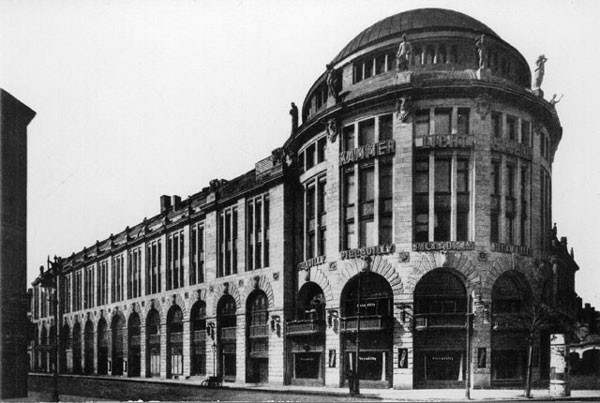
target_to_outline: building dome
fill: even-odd
[[[375,43],[391,38],[400,36],[404,33],[413,33],[425,31],[458,30],[467,31],[491,36],[499,38],[497,34],[487,26],[481,22],[469,16],[459,12],[445,9],[431,8],[422,8],[399,13],[384,19],[372,25],[364,30],[348,43],[342,50],[333,60],[334,64],[342,60],[353,53]]]

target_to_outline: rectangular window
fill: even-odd
[[[380,159],[379,174],[379,244],[392,244],[392,211],[393,207],[392,202],[392,188],[393,184],[392,177],[392,163],[391,158]]]
[[[166,281],[167,279],[166,290],[179,288],[184,286],[183,272],[184,270],[184,231],[179,231],[175,233],[169,234],[167,238],[167,274]]]
[[[315,197],[316,193],[315,189],[315,185],[313,182],[312,186],[307,187],[305,194],[306,212],[306,233],[305,237],[306,241],[305,260],[311,258],[315,256],[315,238],[316,224]]]
[[[430,122],[429,109],[418,110],[415,114],[415,136],[418,137],[426,136],[430,134],[429,126]]]
[[[508,115],[506,119],[507,120],[507,124],[508,138],[513,141],[517,141],[517,121],[518,121],[516,117]]]
[[[196,224],[191,227],[190,246],[190,263],[189,280],[191,285],[203,283],[204,281],[204,223]]]
[[[105,259],[98,264],[97,279],[97,306],[103,305],[108,303],[108,263]]]
[[[374,166],[368,166],[360,169],[359,198],[359,203],[360,207],[359,212],[359,219],[360,223],[359,232],[359,247],[362,247],[374,245],[374,201],[375,197],[374,192]]]
[[[460,135],[468,135],[469,133],[469,125],[470,121],[469,119],[470,109],[468,108],[458,108],[457,115],[457,133]]]
[[[304,243],[305,247],[304,256],[304,260],[317,256],[324,255],[326,246],[326,219],[325,196],[325,187],[326,183],[324,175],[305,184],[304,197],[304,203],[306,207],[305,216],[305,228]]]
[[[435,162],[434,192],[435,190],[434,209],[435,213],[434,220],[434,241],[450,241],[450,235],[451,198],[451,160],[447,158],[440,158],[436,157]]]
[[[429,239],[429,159],[421,157],[422,158],[416,160],[415,165],[414,188],[414,201],[413,199],[415,216],[415,242],[427,242]]]
[[[469,181],[469,163],[468,159],[462,158],[457,159],[457,181],[456,179],[457,187],[457,207],[456,230],[456,241],[469,241],[469,208],[470,204]]]
[[[451,134],[451,123],[452,109],[448,108],[436,108],[434,114],[434,126],[435,134]]]
[[[153,294],[161,291],[161,240],[157,239],[148,243],[147,247],[146,264],[146,294]]]
[[[91,266],[87,268],[86,267],[84,281],[85,286],[84,293],[84,309],[91,308],[94,306],[94,268],[95,267]]]
[[[355,173],[353,169],[349,169],[344,172],[343,186],[344,186],[343,192],[344,200],[344,209],[343,213],[344,217],[344,249],[349,249],[356,248],[355,223],[356,193]]]
[[[119,254],[119,255],[112,257],[112,302],[118,302],[123,300],[123,270],[124,266],[123,261],[123,255]]]
[[[359,123],[359,146],[365,145],[367,144],[371,144],[375,142],[375,119],[369,119]]]
[[[507,194],[505,199],[506,233],[506,242],[510,244],[514,244],[514,221],[516,214],[515,186],[515,174],[516,168],[512,165],[507,165],[506,167],[507,171],[506,172]]]
[[[493,137],[497,138],[501,138],[502,136],[502,116],[501,114],[496,112],[492,112],[491,119],[492,117],[492,125]]]
[[[269,212],[268,214],[269,205],[268,194],[263,194],[252,198],[248,200],[246,208],[246,247],[247,251],[246,262],[246,271],[269,266],[269,255],[268,251],[269,245]]]
[[[523,120],[521,122],[521,143],[527,146],[531,145],[530,144],[531,132],[531,123],[527,121]]]
[[[128,258],[127,281],[127,292],[128,298],[135,298],[141,296],[141,248],[138,247],[133,249],[128,252]]]
[[[379,116],[379,137],[378,141],[391,140],[393,139],[393,119],[391,114],[387,115]]]
[[[497,161],[492,161],[491,169],[492,168],[491,174],[492,190],[491,198],[490,219],[490,242],[497,243],[499,242],[499,226],[500,204],[500,163]]]
[[[306,165],[306,170],[308,170],[314,166],[315,164],[315,144],[311,144],[305,151]]]
[[[233,207],[229,207],[219,213],[218,244],[218,249],[219,253],[218,260],[218,269],[217,276],[219,277],[226,276],[237,273],[237,208]]]
[[[325,161],[326,155],[325,151],[326,152],[327,139],[325,136],[317,141],[317,163],[321,163],[321,162]]]
[[[521,185],[520,189],[521,193],[521,202],[520,211],[521,215],[520,230],[520,245],[527,246],[527,229],[528,209],[528,205],[527,178],[528,180],[527,168],[521,167]]]
[[[348,151],[353,149],[356,147],[355,142],[355,132],[354,125],[352,125],[344,127],[343,133],[344,147],[344,151]]]

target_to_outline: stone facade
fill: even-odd
[[[474,388],[519,384],[524,380],[528,329],[523,319],[536,304],[559,306],[565,323],[572,321],[575,311],[574,275],[578,267],[551,225],[551,164],[563,131],[553,106],[530,89],[531,75],[523,57],[489,28],[468,16],[448,10],[420,9],[390,17],[358,35],[330,64],[342,83],[336,95],[323,74],[310,89],[302,109],[303,123],[272,156],[257,163],[254,170],[230,181],[212,180],[211,185],[184,201],[162,197],[162,213],[63,260],[62,276],[64,369],[69,372],[86,369],[86,350],[88,372],[99,373],[98,356],[112,375],[176,377],[215,376],[225,381],[344,386],[348,375],[357,372],[364,386],[397,388],[464,387],[469,372]],[[549,379],[549,331],[536,332],[532,355],[535,381]],[[411,44],[407,71],[396,70],[393,57],[403,34]],[[127,351],[128,330],[139,333],[139,371],[130,370],[138,355],[122,353],[122,361],[114,351]],[[36,304],[38,335],[50,328],[53,318]],[[477,59],[476,42],[483,34],[489,55],[482,70]],[[95,273],[88,287],[76,274],[89,268]],[[104,319],[108,331],[99,337],[97,328]],[[99,274],[103,261],[108,265],[108,278]],[[115,259],[121,255],[124,261],[121,275]],[[122,291],[117,291],[114,276],[120,276]],[[155,310],[160,320],[146,323]],[[38,370],[44,362],[39,352],[36,362]],[[120,332],[111,325],[127,323]],[[441,29],[440,12],[448,23]],[[552,330],[566,326],[557,320]],[[77,367],[67,357],[79,357]],[[204,228],[200,247],[198,228]],[[77,348],[66,341],[77,339]]]

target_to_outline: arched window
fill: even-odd
[[[139,316],[135,311],[129,316],[128,327],[128,376],[133,377],[140,376],[141,354],[140,325],[140,320]]]
[[[97,361],[98,374],[108,374],[108,357],[109,339],[110,335],[108,329],[106,321],[104,318],[101,318],[98,323],[98,363]]]
[[[82,360],[81,349],[82,340],[81,335],[81,327],[79,322],[75,322],[73,327],[72,344],[72,349],[73,353],[72,356],[73,364],[72,362],[73,373],[78,374],[82,374],[81,358]]]
[[[322,321],[325,317],[325,298],[322,289],[315,283],[309,282],[303,285],[298,294],[297,313],[297,318],[301,320],[317,320]]]
[[[94,370],[94,332],[93,325],[92,321],[88,319],[85,326],[84,331],[84,338],[85,372],[87,374],[92,374]]]
[[[524,279],[520,279],[516,273],[507,272],[501,275],[495,282],[492,289],[492,310],[493,314],[517,313],[522,311],[524,307],[524,301],[527,296],[526,285]]]
[[[125,322],[124,318],[122,314],[118,314],[113,317],[111,326],[112,332],[112,375],[122,375],[124,368],[124,355],[125,351],[124,342],[124,330]]]
[[[160,376],[160,318],[158,312],[153,308],[148,314],[146,321],[147,353],[147,363],[150,376]]]
[[[225,381],[235,382],[236,372],[236,333],[237,329],[236,306],[234,298],[230,295],[225,295],[219,300],[217,311],[217,326],[219,358],[219,373]]]
[[[427,274],[420,280],[415,289],[414,295],[415,301],[415,314],[425,313],[438,314],[442,314],[465,313],[467,308],[466,295],[466,290],[461,280],[455,275],[447,271],[441,270],[436,270]]]
[[[179,376],[183,375],[183,314],[181,310],[178,306],[174,306],[169,312],[167,317],[168,335],[169,346],[168,349],[168,359],[170,376]]]
[[[359,274],[350,280],[344,288],[342,294],[342,317],[370,316],[391,316],[392,292],[391,288],[386,279],[375,273],[368,272]]]
[[[193,305],[191,312],[191,329],[192,333],[191,338],[191,375],[204,374],[206,370],[206,340],[207,336],[206,329],[206,305],[204,301],[198,301]]]
[[[68,372],[72,372],[72,367],[68,366],[67,359],[67,350],[71,350],[71,342],[70,329],[69,324],[65,323],[62,328],[62,330],[60,335],[61,339],[61,349],[62,353],[60,357],[61,361],[60,362],[60,372],[63,373]]]

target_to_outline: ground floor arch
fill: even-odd
[[[86,322],[84,329],[84,374],[93,374],[94,370],[94,327],[92,321],[88,319]]]
[[[104,375],[108,374],[109,368],[109,346],[110,334],[106,320],[104,318],[100,318],[98,322],[97,331],[97,373],[100,375]]]
[[[367,271],[360,272],[349,280],[343,288],[340,301],[341,319],[340,323],[341,361],[340,365],[342,384],[346,384],[348,376],[358,376],[360,383],[363,387],[378,387],[387,388],[392,386],[393,309],[393,294],[391,286],[384,277],[376,273]]]
[[[183,351],[183,313],[180,307],[175,304],[169,311],[167,315],[167,377],[176,377],[183,376],[183,362],[184,358]]]
[[[141,344],[140,319],[138,313],[134,312],[130,316],[128,322],[128,330],[127,334],[128,338],[128,370],[127,375],[131,377],[136,377],[141,375]]]
[[[190,323],[191,331],[190,338],[191,346],[190,350],[191,354],[190,363],[190,369],[191,375],[202,375],[206,373],[206,342],[213,342],[214,334],[209,328],[210,335],[207,335],[206,318],[206,303],[203,301],[197,301],[192,307],[190,315]]]
[[[113,317],[111,325],[112,343],[112,375],[123,375],[125,370],[126,360],[125,361],[127,347],[125,343],[126,341],[124,336],[126,328],[125,327],[125,320],[122,314],[118,313]]]
[[[149,377],[159,377],[161,368],[160,355],[161,351],[160,322],[160,317],[158,311],[155,309],[151,309],[148,314],[146,320],[146,361],[147,373]]]
[[[468,297],[464,279],[452,269],[433,269],[423,276],[416,285],[414,293],[414,335],[413,383],[415,388],[455,388],[464,386],[466,366],[466,332]]]
[[[294,318],[286,324],[287,335],[290,352],[288,366],[290,372],[292,384],[301,385],[324,385],[325,379],[325,299],[323,289],[317,284],[310,281],[304,284],[298,292],[296,300],[296,310]]]
[[[264,383],[268,382],[269,351],[269,337],[268,320],[269,316],[268,309],[268,300],[266,294],[261,290],[255,290],[248,296],[246,304],[246,321],[247,329],[246,333],[247,337],[246,350],[246,382],[257,383]]]
[[[72,355],[73,363],[72,365],[74,374],[82,374],[82,346],[81,327],[78,321],[73,325],[72,340]]]
[[[218,363],[217,367],[219,377],[225,381],[230,382],[234,382],[236,378],[236,370],[237,366],[236,355],[236,334],[237,328],[236,305],[235,300],[231,295],[227,294],[220,298],[217,308],[217,349]]]

